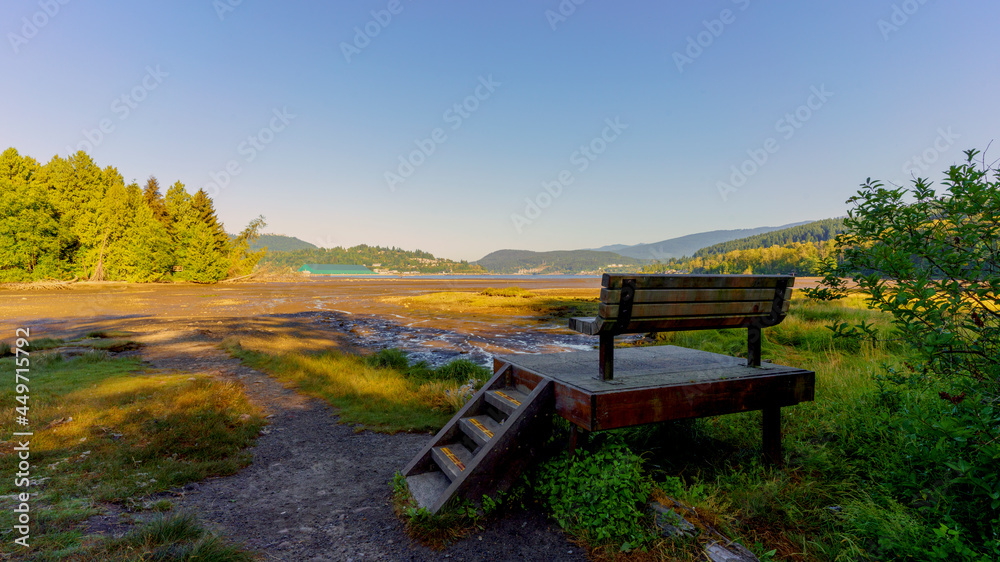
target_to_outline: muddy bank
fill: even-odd
[[[92,285],[66,290],[0,291],[0,341],[20,327],[31,327],[32,337],[76,337],[95,330],[125,330],[143,345],[140,352],[151,368],[208,373],[241,384],[253,401],[267,410],[271,422],[252,451],[253,464],[232,477],[210,479],[176,491],[171,500],[178,510],[192,511],[217,532],[261,554],[267,560],[583,560],[584,553],[538,511],[517,511],[438,553],[411,542],[389,507],[390,479],[423,445],[430,435],[359,433],[340,423],[326,404],[291,391],[264,374],[245,367],[219,349],[220,341],[231,336],[274,351],[313,351],[335,348],[351,351],[397,346],[436,364],[461,355],[484,363],[492,350],[523,352],[579,345],[578,336],[554,325],[518,317],[496,319],[403,310],[378,298],[441,291],[442,283],[406,279],[225,286],[159,285]],[[94,520],[94,528],[118,535],[129,528],[128,515],[112,509]],[[452,282],[449,290],[479,290],[499,282]],[[530,288],[558,288],[562,282],[534,282]]]

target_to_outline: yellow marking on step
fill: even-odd
[[[506,400],[516,405],[516,406],[520,406],[521,402],[501,391],[497,390],[495,393]]]
[[[451,450],[446,447],[442,447],[441,450],[448,458],[450,460],[458,467],[460,471],[465,471],[465,466]]]
[[[473,418],[469,418],[469,422],[477,428],[487,436],[487,438],[491,438],[494,436],[493,432],[488,429],[479,421]]]

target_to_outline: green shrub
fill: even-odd
[[[393,348],[380,350],[373,355],[366,358],[366,362],[371,366],[376,367],[389,368],[404,371],[409,368],[409,359],[404,351]]]
[[[622,543],[622,549],[648,544],[654,536],[649,529],[645,507],[652,490],[652,483],[642,470],[642,460],[622,443],[607,443],[595,452],[578,451],[574,457],[565,451],[540,467],[534,484],[539,496],[549,505],[553,515],[563,528],[583,534],[588,541],[595,543]]]
[[[492,377],[492,371],[472,361],[465,359],[458,359],[444,365],[434,370],[434,379],[464,383],[472,380],[485,381]]]
[[[466,383],[473,381],[483,382],[492,377],[492,371],[467,359],[458,359],[436,368],[432,368],[426,361],[421,361],[411,364],[408,356],[404,351],[393,348],[381,350],[375,354],[365,359],[366,363],[374,367],[394,369],[400,372],[407,378],[422,382],[443,381],[447,382]]]

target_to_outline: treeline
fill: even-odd
[[[142,189],[136,182],[126,184],[122,175],[112,166],[101,169],[83,150],[66,158],[56,156],[44,165],[10,147],[0,155],[0,282],[74,278],[144,282],[171,280],[213,282],[250,272],[264,252],[251,252],[248,247],[264,224],[263,217],[256,219],[239,235],[231,239],[218,219],[211,199],[202,189],[190,196],[179,181],[162,194],[156,178],[150,177]]]
[[[780,246],[760,247],[673,260],[644,267],[643,272],[650,273],[674,272],[720,274],[795,274],[801,276],[813,276],[818,275],[821,261],[836,254],[833,240],[818,242],[794,242]]]
[[[724,254],[738,250],[744,250],[766,248],[777,246],[785,247],[795,243],[817,243],[831,240],[838,234],[844,231],[843,218],[826,219],[743,238],[713,245],[700,249],[693,254],[694,257],[707,257],[713,255]]]
[[[635,271],[644,260],[623,256],[614,252],[593,250],[577,250],[538,252],[523,250],[498,250],[487,255],[476,262],[492,273],[503,274],[515,274],[521,272],[532,272],[542,274],[575,274],[583,272]]]
[[[403,272],[481,274],[487,272],[481,267],[464,261],[456,262],[451,260],[436,258],[431,254],[420,250],[408,251],[393,247],[370,246],[364,244],[349,248],[337,247],[330,249],[318,248],[279,252],[268,251],[264,259],[265,263],[279,267],[288,267],[297,269],[306,263],[363,265],[371,269],[388,270]]]

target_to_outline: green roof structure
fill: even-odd
[[[302,272],[306,272],[310,274],[331,275],[374,275],[375,273],[366,267],[361,265],[327,264],[305,264],[297,271]]]

